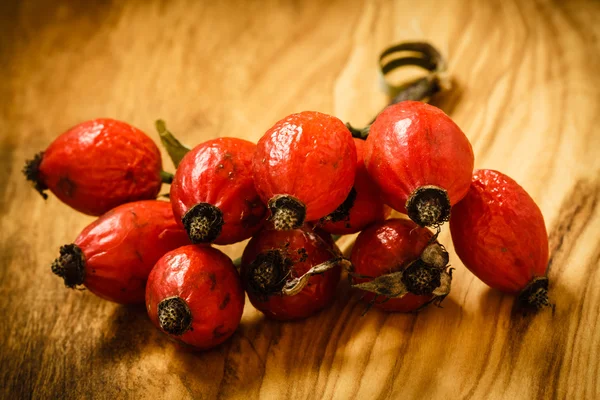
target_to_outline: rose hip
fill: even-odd
[[[263,201],[268,204],[275,229],[281,230],[294,229],[302,226],[305,221],[316,221],[334,211],[349,195],[355,178],[356,162],[356,150],[351,134],[347,128],[339,119],[322,113],[308,111],[291,115],[279,121],[259,140],[253,162],[253,170],[256,188]]]
[[[410,218],[420,226],[436,226],[448,220],[450,216],[450,208],[466,195],[469,187],[474,164],[474,155],[468,139],[456,124],[440,109],[424,103],[412,101],[404,101],[388,107],[377,117],[371,128],[366,142],[365,163],[370,176],[382,190],[384,201],[399,212],[406,212]]]
[[[36,155],[33,160],[28,161],[23,171],[28,180],[32,181],[40,194],[47,199],[44,191],[48,189],[69,206],[85,214],[99,216],[117,206],[132,201],[157,198],[161,185],[161,157],[158,148],[146,134],[131,125],[112,119],[94,119],[75,126],[55,139],[45,151]]]
[[[305,318],[326,307],[333,301],[337,285],[340,279],[341,267],[346,262],[341,258],[339,250],[332,242],[328,243],[320,237],[327,234],[323,232],[317,234],[307,227],[286,231],[262,230],[250,240],[243,253],[241,267],[241,274],[244,287],[252,304],[268,317],[279,320],[291,320]]]
[[[156,264],[149,276],[146,293],[146,303],[148,314],[153,324],[175,340],[201,350],[213,347],[223,342],[233,334],[240,322],[244,306],[245,296],[238,274],[231,260],[219,250],[206,246],[202,247],[190,245],[179,248],[164,255]]]
[[[176,218],[181,221],[193,243],[204,243],[213,242],[221,245],[235,243],[248,238],[261,227],[266,217],[266,209],[255,189],[252,175],[251,164],[256,145],[245,140],[234,138],[217,138],[198,145],[183,157],[179,165],[171,186],[170,198]]]
[[[322,219],[322,229],[333,234],[350,234],[359,232],[373,223],[384,220],[391,214],[391,209],[383,203],[379,189],[373,182],[369,176],[365,167],[363,157],[365,145],[365,140],[355,138],[354,141],[357,151],[356,175],[353,190],[354,196],[349,195],[342,205],[332,213]]]
[[[548,305],[548,280],[546,276],[548,261],[548,239],[542,213],[528,193],[511,178],[498,171],[482,169],[475,171],[469,193],[453,209],[450,227],[456,253],[470,271],[489,286],[507,293],[520,293],[518,301],[521,307],[536,309]]]
[[[92,292],[102,298],[119,303],[144,303],[146,281],[151,270],[157,260],[170,250],[189,244],[186,233],[177,223],[173,217],[170,203],[156,200],[148,200],[124,204],[108,212],[86,227],[72,244],[65,245],[60,248],[60,256],[52,263],[52,272],[64,279],[65,286],[72,288],[83,285]]]
[[[440,302],[450,291],[451,274],[447,272],[448,254],[443,247],[433,239],[433,234],[426,228],[418,227],[413,221],[401,219],[391,219],[371,226],[360,233],[354,245],[351,257],[353,267],[350,274],[355,287],[364,291],[364,300],[386,311],[405,312],[415,311],[436,300]]]

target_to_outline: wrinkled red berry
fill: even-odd
[[[441,110],[425,103],[412,101],[404,101],[388,107],[378,116],[372,125],[366,142],[365,163],[370,176],[382,190],[385,202],[397,211],[405,213],[420,226],[431,226],[438,225],[449,219],[451,206],[455,204],[466,195],[470,184],[474,163],[474,155],[468,139],[456,124]]]
[[[205,243],[212,242],[223,245],[235,243],[248,238],[261,227],[266,217],[266,208],[255,191],[251,169],[252,157],[257,146],[245,140],[234,138],[217,138],[198,145],[185,156],[179,165],[171,186],[170,198],[175,216],[180,220],[194,243]]]
[[[528,193],[512,179],[498,171],[482,169],[475,171],[470,189],[466,197],[453,208],[450,226],[456,253],[468,269],[490,287],[509,293],[521,293],[519,300],[523,307],[539,308],[548,304],[547,290],[548,282],[546,275],[548,263],[548,239],[542,213]]]
[[[271,211],[271,218],[276,229],[281,230],[298,228],[306,221],[315,221],[331,213],[347,198],[354,182],[356,166],[356,149],[350,132],[339,119],[322,113],[308,111],[291,115],[279,121],[259,140],[253,162],[253,169],[255,185],[259,194]]]
[[[86,227],[76,239],[74,243],[62,246],[60,250],[60,256],[52,263],[52,271],[63,279],[66,286],[72,288],[83,285],[92,292],[102,298],[119,303],[140,303],[144,301],[146,281],[151,270],[157,260],[170,250],[190,244],[185,231],[178,225],[173,217],[170,203],[156,200],[148,200],[124,204],[108,212]]]
[[[269,317],[278,320],[289,320],[306,318],[332,303],[337,285],[340,279],[342,260],[338,249],[320,238],[327,233],[315,234],[308,226],[304,228],[286,231],[262,230],[250,240],[243,253],[241,267],[241,274],[244,287],[254,307]],[[314,269],[321,265],[322,271]]]
[[[407,312],[418,310],[437,298],[440,302],[450,291],[450,274],[446,272],[448,254],[436,241],[432,241],[433,234],[426,228],[418,227],[413,221],[402,219],[391,219],[373,225],[360,233],[354,245],[351,257],[353,267],[350,275],[356,287],[365,291],[363,299],[371,304],[386,311]]]
[[[333,234],[349,234],[359,232],[373,223],[384,220],[391,214],[391,209],[382,202],[380,190],[373,182],[367,172],[363,159],[365,144],[364,140],[355,138],[354,141],[357,151],[356,175],[353,190],[356,194],[352,199],[349,195],[341,206],[322,220],[322,229]]]
[[[28,179],[34,182],[36,189],[46,198],[44,190],[48,189],[69,206],[85,214],[99,216],[119,205],[132,201],[157,198],[161,185],[161,157],[158,148],[148,136],[138,129],[126,123],[110,119],[95,119],[77,125],[61,135],[43,152],[27,163],[23,171]]]
[[[223,342],[232,335],[239,325],[244,307],[245,297],[239,276],[231,260],[219,250],[207,246],[203,247],[189,245],[181,247],[166,254],[157,262],[148,279],[146,294],[146,303],[148,314],[153,324],[174,339],[197,349],[208,349]]]

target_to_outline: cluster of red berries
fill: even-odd
[[[146,303],[148,314],[156,326],[178,341],[200,349],[210,348],[226,340],[240,324],[246,292],[254,307],[272,319],[289,320],[308,317],[332,303],[343,268],[347,271],[351,282],[369,304],[390,311],[411,312],[448,296],[452,278],[448,253],[437,240],[441,224],[449,220],[456,253],[467,267],[488,285],[506,292],[519,293],[522,305],[537,308],[548,304],[546,269],[548,258],[547,236],[541,212],[526,192],[510,178],[493,170],[473,171],[474,157],[470,142],[457,125],[441,110],[422,102],[404,101],[384,109],[370,127],[367,139],[353,138],[351,131],[337,118],[317,112],[298,112],[279,121],[255,144],[238,138],[216,138],[187,150],[159,123],[159,132],[177,168],[174,177],[163,172],[159,150],[147,135],[126,123],[108,119],[89,120],[62,134],[43,152],[27,163],[24,172],[42,195],[47,188],[68,205],[81,212],[101,216],[82,231],[74,243],[60,247],[60,255],[52,264],[52,270],[70,288],[84,286],[100,297],[120,303]],[[249,238],[238,270],[230,258],[210,245],[235,243]],[[349,260],[343,257],[331,235],[360,232]],[[156,199],[163,181],[171,183],[169,202]],[[389,219],[391,208],[409,217]]]

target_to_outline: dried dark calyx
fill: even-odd
[[[178,336],[183,334],[191,328],[192,320],[192,315],[188,305],[184,300],[176,296],[162,300],[158,305],[158,316],[160,327],[169,334]]]
[[[256,258],[248,267],[245,274],[244,281],[249,292],[255,295],[262,301],[266,301],[268,297],[276,294],[280,294],[286,282],[292,263],[289,259],[287,259],[281,251],[276,249],[269,250],[259,254]]]
[[[33,159],[27,160],[24,167],[22,171],[25,176],[27,180],[33,182],[35,190],[45,199],[49,197],[44,191],[48,189],[48,188],[41,178],[39,168],[41,163],[43,159],[44,152],[39,152],[41,153],[36,154]]]
[[[418,188],[411,195],[406,203],[407,214],[414,222],[421,226],[437,226],[449,220],[451,207],[450,200],[448,196],[447,191],[439,187],[430,185],[426,185]]]
[[[191,241],[195,244],[202,243],[208,243],[213,241],[220,235],[224,222],[223,215],[220,209],[208,203],[198,203],[189,209],[181,219]]]
[[[60,247],[60,256],[54,260],[51,266],[52,272],[63,279],[66,287],[73,288],[84,283],[86,273],[85,268],[85,257],[81,249],[76,244],[69,244]]]
[[[449,255],[444,246],[437,242],[433,242],[427,246],[421,254],[420,258],[423,262],[439,269],[444,269],[448,265],[449,261]]]
[[[304,223],[306,215],[306,206],[301,201],[294,197],[289,195],[277,195],[269,200],[268,207],[271,213],[270,219],[273,223],[275,230],[290,230],[300,228]]]
[[[549,282],[547,277],[536,277],[530,282],[526,288],[522,290],[517,299],[517,307],[522,310],[527,311],[536,311],[550,305],[548,294],[548,290]]]
[[[350,212],[354,204],[356,199],[357,193],[354,186],[349,193],[345,201],[334,211],[325,217],[324,216],[321,220],[322,223],[331,222],[349,221],[350,217]]]
[[[437,268],[425,263],[419,259],[411,263],[403,272],[402,281],[406,287],[408,292],[418,295],[427,295],[432,293],[441,283],[441,273],[445,270]]]

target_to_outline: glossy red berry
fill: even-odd
[[[94,119],[75,126],[55,139],[45,151],[36,155],[33,160],[28,161],[23,171],[28,179],[34,182],[35,188],[46,198],[44,190],[48,189],[69,206],[85,214],[99,216],[119,205],[133,201],[157,198],[161,185],[161,158],[159,150],[152,140],[142,131],[126,123],[111,119]]]
[[[279,320],[290,320],[306,318],[329,305],[333,301],[336,288],[340,279],[341,267],[344,263],[337,248],[328,243],[320,237],[326,233],[316,234],[309,227],[286,231],[262,230],[250,240],[243,253],[241,267],[241,274],[244,287],[252,304],[268,317]]]
[[[405,312],[416,311],[434,300],[441,301],[449,293],[451,276],[446,270],[448,262],[448,254],[441,245],[432,239],[433,235],[427,228],[418,227],[413,221],[402,219],[391,219],[371,226],[359,234],[353,248],[351,259],[353,265],[351,275],[355,287],[364,291],[364,300],[386,311]]]
[[[357,158],[355,182],[352,190],[355,194],[347,197],[346,201],[331,214],[322,219],[321,228],[333,234],[350,234],[360,232],[368,226],[376,222],[385,220],[390,215],[391,210],[383,201],[378,187],[372,180],[368,174],[364,162],[363,154],[364,156],[365,141],[361,139],[355,138],[354,141],[357,151]]]
[[[252,174],[251,164],[256,145],[245,140],[234,138],[217,138],[198,145],[183,157],[171,185],[170,198],[175,216],[185,227],[193,243],[213,242],[221,245],[235,243],[248,238],[260,228],[266,218],[266,209],[255,189]]]
[[[443,111],[426,103],[411,101],[404,101],[388,107],[378,116],[372,125],[366,142],[365,163],[370,176],[382,190],[385,202],[397,211],[407,213],[410,218],[420,226],[435,226],[447,221],[450,216],[450,208],[464,197],[469,189],[474,163],[474,157],[471,145],[463,132]]]
[[[308,111],[291,115],[279,121],[259,140],[253,162],[255,185],[259,194],[271,211],[271,219],[276,229],[281,230],[298,228],[306,221],[315,221],[331,213],[347,198],[354,182],[356,166],[356,150],[351,134],[347,128],[339,119],[322,113]]]
[[[542,213],[528,193],[511,178],[497,171],[484,169],[475,171],[470,189],[466,197],[453,208],[450,226],[456,253],[468,269],[490,287],[509,293],[521,293],[519,300],[521,306],[539,308],[548,304],[547,290],[548,282],[546,275],[548,263],[548,239]]]
[[[245,297],[239,276],[231,260],[219,250],[206,246],[201,247],[191,245],[179,248],[166,254],[157,262],[148,279],[146,294],[146,303],[148,314],[153,324],[177,341],[197,349],[208,349],[223,342],[232,335],[239,325],[244,307]]]
[[[119,303],[144,303],[146,281],[152,268],[159,258],[169,251],[189,243],[186,233],[177,223],[173,217],[170,203],[156,200],[148,200],[124,204],[108,212],[89,225],[79,234],[74,243],[62,246],[60,250],[60,256],[52,263],[52,271],[64,280],[66,286],[72,288],[82,285],[95,294],[105,299]]]

